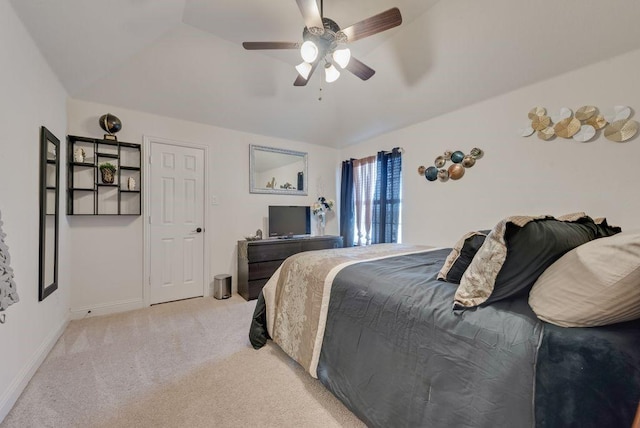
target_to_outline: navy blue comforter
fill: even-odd
[[[390,427],[630,427],[640,395],[640,321],[602,328],[572,329],[553,326],[539,321],[528,306],[526,297],[497,302],[488,306],[460,311],[453,311],[453,296],[457,286],[436,280],[436,276],[450,250],[444,249],[351,265],[341,270],[333,282],[326,329],[318,367],[319,380],[368,426]],[[254,347],[261,347],[267,339],[263,313],[264,301],[260,296],[250,334]]]

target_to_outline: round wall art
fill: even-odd
[[[426,181],[435,181],[446,182],[450,180],[459,180],[465,175],[466,169],[474,166],[478,160],[484,156],[484,151],[478,148],[473,148],[467,155],[461,150],[454,151],[446,150],[444,154],[436,157],[434,161],[434,166],[427,167],[423,166],[418,166],[418,174],[425,177]],[[444,168],[448,161],[453,162],[448,168]]]

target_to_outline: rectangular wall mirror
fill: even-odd
[[[58,288],[58,235],[59,179],[59,164],[60,142],[44,125],[41,129],[40,142],[40,234],[39,287],[39,301],[43,300]]]
[[[263,193],[297,195],[307,195],[307,153],[295,151],[262,146],[254,145],[250,145],[250,193]]]

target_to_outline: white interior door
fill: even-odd
[[[203,149],[151,142],[150,147],[150,224],[149,228],[150,260],[150,303],[153,304],[200,296],[204,294],[204,162],[205,154]]]

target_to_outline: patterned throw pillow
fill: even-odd
[[[465,271],[470,264],[473,258],[484,242],[485,239],[490,230],[482,230],[467,233],[458,241],[452,249],[438,275],[436,279],[452,283],[459,284],[462,276]]]
[[[620,228],[609,226],[603,218],[599,224],[582,212],[556,218],[549,216],[517,216],[505,218],[492,229],[464,274],[455,295],[455,308],[467,308],[490,303],[527,293],[544,270],[567,252],[578,246],[595,239],[620,232]]]

